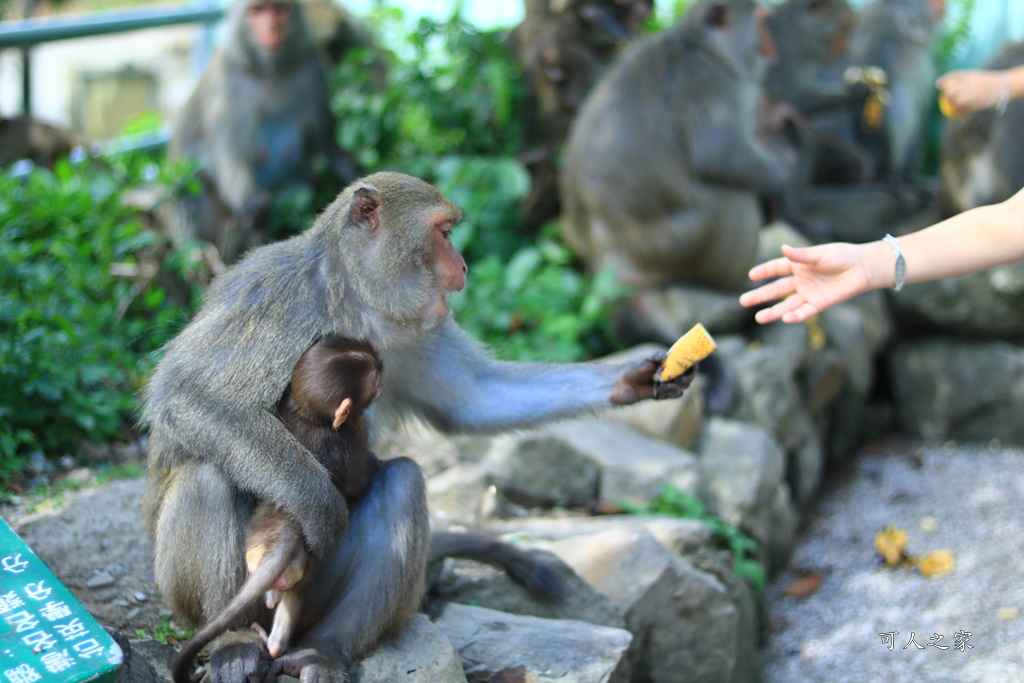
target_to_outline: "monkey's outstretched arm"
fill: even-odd
[[[394,353],[386,358],[383,405],[416,411],[440,429],[452,432],[490,432],[532,426],[543,422],[599,410],[617,404],[627,404],[648,398],[672,398],[680,396],[693,379],[692,373],[655,389],[653,375],[665,354],[658,354],[641,362],[623,366],[600,363],[578,363],[564,364],[497,361],[489,357],[480,344],[468,336],[449,318],[423,343]]]

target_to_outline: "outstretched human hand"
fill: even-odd
[[[788,323],[799,323],[828,308],[851,298],[872,288],[868,268],[859,255],[858,245],[846,243],[831,243],[804,248],[796,248],[786,245],[782,247],[783,257],[773,259],[752,268],[749,273],[750,279],[757,281],[773,278],[780,278],[743,294],[740,298],[740,304],[749,307],[780,299],[775,305],[757,312],[755,318],[761,324],[779,320]]]

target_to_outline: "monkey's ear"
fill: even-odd
[[[334,413],[333,428],[338,429],[347,419],[350,413],[354,401],[350,398],[346,397],[341,403]]]
[[[356,224],[369,226],[376,231],[381,226],[379,193],[375,188],[368,186],[362,186],[355,190],[350,208],[350,221]]]

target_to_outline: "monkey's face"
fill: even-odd
[[[434,301],[429,302],[423,320],[429,324],[437,324],[451,312],[446,298],[449,293],[463,290],[466,283],[467,266],[461,254],[451,242],[451,231],[457,221],[445,213],[433,217],[431,230],[427,237],[434,279],[436,284]]]
[[[250,29],[250,33],[256,46],[269,54],[275,54],[284,47],[288,34],[289,25],[292,19],[292,7],[290,3],[279,0],[255,0],[246,7],[246,19]]]

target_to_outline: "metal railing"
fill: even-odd
[[[34,18],[0,22],[0,49],[17,48],[22,50],[22,90],[23,114],[31,114],[31,47],[47,42],[193,23],[214,23],[222,18],[224,9],[209,2],[153,6],[142,9],[116,10],[49,18]]]

